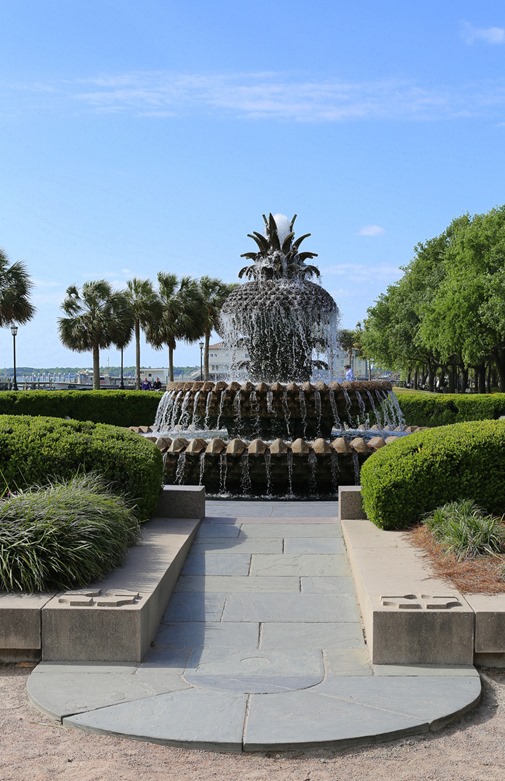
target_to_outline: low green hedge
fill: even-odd
[[[0,419],[0,493],[46,483],[52,479],[70,479],[78,472],[97,472],[120,493],[135,503],[138,516],[144,521],[152,515],[161,489],[163,478],[163,468],[161,452],[153,443],[138,435],[127,430],[104,424],[46,417],[2,415]]]
[[[421,518],[424,513],[453,500],[470,498],[486,511],[500,515],[505,512],[505,421],[479,421],[462,423],[414,433],[383,448],[366,460],[361,469],[361,480],[363,504],[367,517],[384,530],[405,528]]]
[[[161,394],[156,392],[111,390],[83,391],[75,390],[61,391],[57,390],[51,391],[36,390],[32,391],[0,391],[0,414],[46,416],[84,420],[126,427],[153,424]]]
[[[487,394],[439,394],[433,395],[421,393],[404,393],[398,392],[397,397],[407,425],[433,427],[474,420],[495,420],[505,414],[505,393]]]

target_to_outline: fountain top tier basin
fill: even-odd
[[[188,429],[207,430],[226,429],[230,437],[274,439],[280,437],[285,439],[331,437],[332,429],[340,429],[365,423],[393,429],[401,423],[401,415],[389,381],[295,383],[209,382],[170,382],[159,406],[154,426],[158,432],[170,432]]]

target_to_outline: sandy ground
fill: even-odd
[[[0,781],[159,781],[167,779],[178,781],[347,781],[367,779],[379,781],[505,781],[505,671],[482,669],[484,695],[479,707],[455,723],[434,734],[337,752],[319,751],[278,754],[220,754],[186,750],[67,729],[46,717],[30,705],[26,692],[26,681],[31,669],[7,665],[0,668]]]

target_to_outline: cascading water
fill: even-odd
[[[223,306],[220,332],[231,359],[230,382],[170,383],[160,403],[154,426],[159,446],[165,453],[166,482],[204,484],[209,494],[290,497],[335,495],[338,485],[354,484],[359,478],[359,464],[377,448],[385,444],[392,430],[402,425],[398,403],[388,382],[335,382],[332,377],[339,311],[330,294],[307,277],[320,277],[317,267],[304,263],[316,253],[298,251],[302,242],[310,233],[294,240],[294,219],[272,214],[264,216],[265,232],[249,234],[256,243],[258,251],[243,255],[254,262],[239,273],[251,280],[233,290]],[[326,371],[327,382],[310,382],[315,372]],[[361,430],[365,420],[371,431]]]

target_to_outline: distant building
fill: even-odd
[[[227,379],[229,375],[232,358],[231,350],[225,347],[223,341],[209,346],[209,379],[215,381]],[[337,348],[334,352],[334,377],[337,381],[341,381],[345,379],[345,367],[349,362],[348,352]],[[355,379],[362,380],[368,379],[368,361],[358,355],[356,350],[354,350],[351,362]],[[246,349],[240,349],[235,351],[234,357],[234,363],[246,362],[248,357]],[[320,371],[316,373],[318,379],[328,379],[328,372]]]

